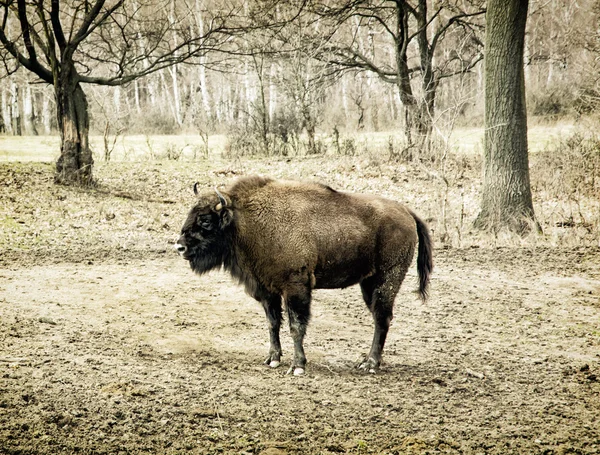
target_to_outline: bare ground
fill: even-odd
[[[381,371],[377,375],[361,374],[353,366],[370,345],[373,325],[357,288],[315,292],[312,318],[305,346],[309,363],[305,377],[285,376],[291,346],[290,337],[283,333],[284,365],[274,371],[261,364],[268,350],[268,334],[262,309],[221,272],[197,278],[169,248],[190,202],[187,185],[196,170],[168,164],[156,167],[100,168],[100,188],[83,192],[51,185],[52,169],[46,165],[2,165],[0,173],[0,454],[235,453],[243,454],[412,453],[585,454],[600,453],[600,248],[591,246],[564,247],[539,244],[488,246],[481,244],[436,249],[431,298],[425,305],[417,299],[414,268],[400,293]],[[353,188],[393,188],[394,177],[384,173],[370,179],[358,178],[347,185]],[[412,206],[422,213],[429,207],[416,170]],[[202,183],[213,184],[232,177],[230,170],[204,173]],[[243,170],[285,174],[280,165],[254,164]],[[354,169],[342,168],[328,179],[339,182]],[[303,168],[287,171],[304,176]]]

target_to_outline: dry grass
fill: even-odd
[[[556,127],[540,126],[530,128],[531,169],[535,209],[544,234],[533,233],[524,239],[504,232],[493,236],[475,231],[471,227],[479,209],[481,164],[479,153],[482,130],[460,129],[440,140],[433,152],[433,161],[426,163],[390,160],[390,146],[399,137],[386,133],[371,133],[346,138],[355,141],[357,153],[351,157],[332,154],[292,158],[280,157],[224,159],[225,137],[217,136],[208,138],[209,154],[192,156],[193,148],[206,143],[200,136],[130,136],[119,138],[109,164],[96,156],[96,174],[101,193],[84,194],[81,199],[68,197],[74,206],[39,201],[31,207],[46,207],[43,213],[34,212],[32,218],[43,220],[46,213],[51,219],[43,221],[47,227],[63,226],[63,220],[77,217],[104,222],[118,211],[124,223],[122,244],[142,224],[149,242],[153,232],[161,232],[161,243],[177,234],[179,218],[164,220],[160,201],[172,200],[180,218],[191,201],[190,187],[195,180],[206,186],[226,184],[241,174],[258,173],[275,177],[323,181],[340,190],[377,193],[405,203],[428,221],[437,245],[446,247],[495,246],[598,246],[600,239],[600,177],[590,186],[589,180],[600,167],[598,155],[582,147],[585,136],[572,134],[570,125],[560,125]],[[0,161],[53,161],[59,139],[46,137],[26,138],[0,137]],[[0,225],[13,235],[5,235],[2,243],[20,243],[22,238],[44,242],[44,226],[32,227],[29,221],[20,224],[13,219],[10,204],[0,211]],[[73,190],[52,187],[52,167],[36,167],[34,171],[40,173],[40,191],[49,191],[59,198]],[[129,202],[122,195],[130,195],[144,203],[126,215]],[[115,242],[110,237],[122,232],[117,229],[103,235],[103,241]],[[102,147],[102,137],[93,137],[92,143]],[[14,184],[5,186],[8,195],[14,193]],[[86,227],[78,220],[70,220],[71,225]],[[89,225],[92,231],[99,229],[93,220]],[[23,229],[32,231],[23,238]],[[12,169],[18,171],[20,165],[13,164]]]
[[[183,135],[171,136],[155,135],[151,136],[139,135],[117,136],[111,159],[117,161],[142,161],[167,159],[169,150],[173,150],[184,159],[192,159],[194,151],[206,146],[201,135]],[[58,158],[60,151],[60,141],[58,136],[0,136],[0,162],[49,162],[54,161]],[[89,136],[96,163],[104,160],[104,142],[102,136]],[[208,137],[208,148],[212,154],[221,154],[225,144],[225,138],[222,134]],[[110,142],[115,139],[111,137]],[[197,157],[201,156],[197,152]]]
[[[167,159],[168,150],[173,149],[181,153],[180,159],[191,159],[194,151],[207,146],[210,156],[221,156],[227,145],[227,138],[223,135],[213,135],[208,137],[208,145],[202,135],[178,135],[174,136],[156,135],[123,135],[116,138],[110,137],[110,143],[115,142],[115,147],[110,159],[117,161],[142,161]],[[57,160],[60,146],[59,136],[0,136],[0,161],[47,162]],[[360,154],[385,155],[389,150],[390,141],[400,145],[405,139],[400,131],[391,132],[373,132],[349,134],[340,139],[352,141]],[[471,155],[480,154],[483,138],[483,128],[457,128],[450,134],[443,133],[451,149],[457,153]],[[571,133],[573,129],[572,124],[558,124],[553,126],[543,125],[536,125],[529,128],[529,144],[532,154],[545,149],[552,143]],[[90,141],[97,162],[104,161],[104,141],[101,135],[92,135]],[[330,132],[320,135],[321,140],[325,143],[331,142]]]

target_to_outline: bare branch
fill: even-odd
[[[72,42],[73,46],[77,46],[93,32],[96,28],[105,23],[108,18],[124,4],[124,0],[120,0],[107,10],[104,13],[100,18],[96,20],[102,6],[104,4],[104,0],[98,0],[94,8],[89,12],[84,21],[84,22],[77,33],[75,38]],[[95,23],[93,23],[95,19]]]
[[[18,0],[18,14],[22,32],[23,36],[23,40],[29,56],[29,58],[32,62],[36,62],[37,58],[35,48],[32,43],[31,39],[29,22],[27,17],[25,0]]]
[[[447,31],[453,24],[458,23],[464,23],[462,19],[479,16],[486,13],[486,9],[481,10],[473,13],[465,13],[454,16],[448,20],[446,24],[438,30],[435,33],[432,39],[431,46],[432,50],[436,48],[437,44],[444,36]]]
[[[51,0],[51,10],[50,15],[52,26],[54,32],[54,36],[61,52],[65,50],[66,46],[66,42],[64,34],[60,20],[60,9],[59,0]]]
[[[52,73],[45,68],[36,60],[32,60],[19,51],[15,43],[8,38],[5,33],[7,20],[6,18],[8,13],[9,2],[4,5],[5,7],[5,15],[3,19],[3,25],[0,29],[0,42],[8,52],[18,63],[34,73],[43,80],[51,83],[53,79],[52,77]]]

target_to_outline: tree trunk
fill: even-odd
[[[26,135],[38,135],[38,132],[36,126],[34,98],[30,85],[27,85],[23,92],[23,127]]]
[[[205,65],[206,59],[205,55],[198,58],[200,64],[199,69],[200,87],[202,98],[202,102],[205,114],[205,118],[210,120],[211,124],[213,121],[215,116],[213,114],[211,108],[211,96],[208,88]],[[205,34],[204,20],[202,10],[202,6],[200,0],[196,0],[195,5],[195,11],[198,28],[198,32],[201,36]]]
[[[496,232],[504,227],[522,234],[530,229],[534,220],[534,213],[530,185],[527,142],[527,122],[523,60],[524,40],[528,6],[528,0],[489,0],[486,16],[485,100],[484,166],[481,210],[475,222],[475,227]]]
[[[42,123],[44,127],[44,134],[47,135],[51,134],[52,126],[52,116],[50,106],[51,102],[49,97],[44,91],[42,102]]]
[[[20,136],[22,135],[21,110],[19,98],[20,93],[19,86],[15,82],[11,82],[11,98],[10,102],[11,122],[13,135]]]
[[[0,134],[3,134],[7,132],[6,130],[5,111],[5,93],[4,89],[0,89]]]
[[[270,67],[269,80],[269,122],[271,123],[273,120],[277,111],[277,101],[278,101],[276,80],[277,78],[277,67],[275,63],[271,63]]]
[[[263,69],[264,61],[258,62],[257,57],[253,56],[254,67],[256,72],[258,87],[258,98],[256,104],[257,115],[256,128],[258,130],[264,151],[269,156],[271,152],[271,150],[269,138],[270,124],[268,113],[268,109],[266,101],[264,74]]]
[[[171,75],[172,85],[172,96],[173,94],[172,103],[174,111],[174,118],[177,125],[180,128],[183,124],[183,118],[181,110],[181,100],[177,69],[177,64],[167,69]]]
[[[422,83],[423,99],[419,102],[417,129],[418,133],[426,139],[430,136],[433,126],[434,113],[436,92],[438,83],[435,78],[433,70],[433,62],[434,56],[432,47],[430,45],[428,36],[427,7],[427,0],[419,0],[418,4],[416,17],[419,30],[417,35]]]
[[[118,86],[113,88],[113,101],[115,113],[115,117],[117,120],[120,118],[121,112],[121,88]]]
[[[93,184],[92,174],[93,162],[92,154],[89,144],[89,127],[88,106],[86,97],[81,86],[71,71],[63,67],[55,86],[55,91],[57,107],[57,116],[61,138],[61,154],[56,165],[55,182],[63,184]]]
[[[137,115],[141,113],[140,95],[140,92],[139,81],[137,80],[135,81],[134,82],[134,101]]]
[[[400,99],[404,107],[405,123],[405,133],[408,143],[420,145],[425,142],[424,140],[432,127],[431,119],[429,115],[425,115],[427,108],[422,101],[418,102],[413,92],[411,85],[407,51],[409,40],[409,9],[406,2],[396,2],[396,9],[397,31],[395,41],[396,76]],[[426,16],[426,8],[421,13],[424,19]],[[426,38],[426,34],[421,33],[419,39]],[[420,49],[426,51],[421,45]],[[421,59],[423,64],[423,55],[421,55]],[[425,1],[421,0],[420,5]]]

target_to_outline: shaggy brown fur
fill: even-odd
[[[189,261],[193,270],[200,273],[222,266],[245,285],[247,292],[263,304],[270,325],[271,347],[266,363],[277,367],[281,357],[279,334],[282,312],[282,298],[286,305],[295,352],[292,370],[297,374],[303,373],[306,361],[302,343],[310,315],[311,290],[319,288],[341,288],[360,283],[363,297],[375,320],[375,333],[370,353],[360,367],[372,372],[379,367],[396,295],[410,265],[418,242],[417,267],[420,279],[419,291],[425,300],[432,266],[432,249],[427,227],[415,214],[400,204],[382,197],[339,192],[320,184],[292,181],[285,181],[253,176],[240,179],[222,193],[211,192],[200,195],[197,203],[190,211],[177,246],[183,257]]]

